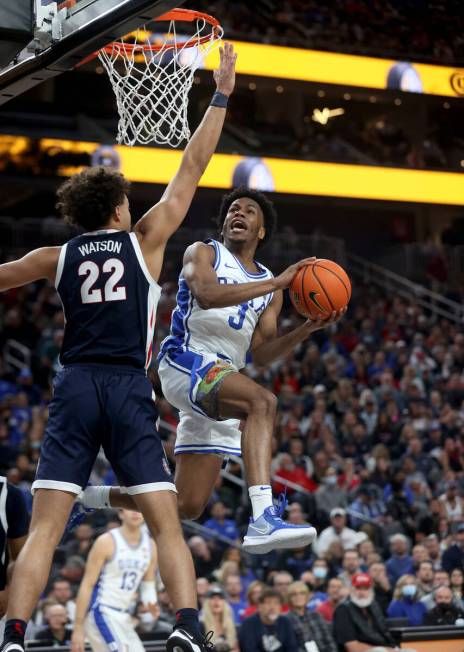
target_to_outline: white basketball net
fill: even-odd
[[[194,74],[205,58],[217,45],[224,31],[220,28],[214,29],[204,18],[199,18],[192,24],[195,30],[194,37],[183,37],[176,33],[176,21],[172,20],[169,26],[169,39],[165,40],[159,52],[142,47],[153,44],[153,35],[142,29],[138,30],[135,35],[135,48],[127,49],[123,40],[113,43],[110,51],[102,50],[99,54],[99,58],[107,72],[115,94],[119,116],[117,143],[127,145],[155,143],[162,145],[178,146],[182,141],[190,138],[187,113],[188,103],[188,95],[194,79]],[[211,37],[205,42],[200,44],[200,39],[209,33]]]

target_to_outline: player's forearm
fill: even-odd
[[[208,283],[203,285],[193,282],[191,283],[187,280],[191,290],[200,307],[205,310],[215,308],[221,308],[240,305],[249,301],[255,298],[264,296],[273,292],[276,290],[275,280],[271,278],[259,282],[241,283],[232,284],[228,285],[216,283]]]
[[[210,106],[207,110],[200,124],[191,138],[184,152],[182,159],[182,166],[187,167],[196,178],[198,182],[206,169],[216,149],[221,134],[225,119],[226,113],[226,109],[214,106]]]
[[[252,350],[252,357],[254,365],[261,366],[271,364],[278,359],[286,356],[293,351],[294,348],[308,337],[312,333],[311,328],[306,321],[305,323],[295,329],[289,333],[261,344]]]
[[[76,609],[74,625],[76,627],[83,627],[85,618],[88,610],[93,589],[94,587],[84,582],[81,583],[81,584],[76,601]]]

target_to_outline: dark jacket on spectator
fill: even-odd
[[[438,605],[425,615],[424,625],[431,626],[454,625],[458,618],[464,618],[464,611],[456,607],[452,604],[448,605]]]
[[[442,559],[442,568],[449,573],[455,568],[458,568],[464,571],[464,551],[459,545],[455,544],[447,549],[443,554]]]
[[[337,607],[334,614],[333,627],[334,637],[339,646],[341,652],[345,650],[345,643],[352,641],[357,641],[374,646],[384,646],[395,647],[395,642],[390,634],[384,617],[379,606],[375,600],[368,608],[364,609],[358,607],[348,599]]]
[[[273,625],[264,625],[258,613],[244,620],[240,628],[239,636],[240,652],[264,652],[271,650],[278,652],[299,652],[298,644],[296,638],[293,628],[288,618],[284,616],[280,616]]]
[[[72,629],[66,626],[63,641],[56,638],[50,628],[45,629],[40,632],[35,636],[35,640],[43,641],[44,644],[48,644],[49,646],[66,645],[70,643],[72,635]]]
[[[331,628],[328,624],[318,613],[306,611],[304,615],[300,616],[294,612],[290,611],[287,616],[295,632],[299,647],[297,652],[305,652],[305,642],[314,641],[321,652],[337,652],[337,646],[332,636]]]

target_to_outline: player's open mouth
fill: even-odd
[[[240,219],[233,219],[231,223],[230,229],[232,233],[240,233],[246,231],[247,229],[245,222]]]

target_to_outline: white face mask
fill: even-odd
[[[317,567],[313,569],[313,573],[316,579],[325,579],[327,575],[327,569],[323,567]]]
[[[324,482],[328,485],[333,486],[337,484],[337,477],[335,476],[327,476],[326,478],[325,476]]]
[[[155,619],[151,613],[147,612],[143,613],[142,612],[139,616],[140,622],[145,626],[150,626],[154,624],[155,620]]]

